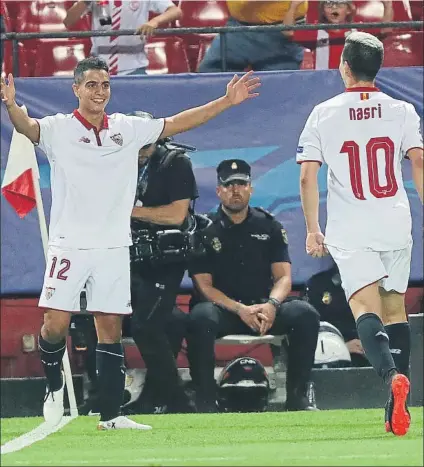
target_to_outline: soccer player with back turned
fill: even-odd
[[[337,264],[342,278],[342,284],[355,319],[359,337],[368,359],[378,374],[388,384],[389,392],[385,415],[386,430],[400,436],[406,434],[411,423],[406,403],[410,385],[408,377],[410,349],[410,332],[405,307],[404,295],[408,287],[412,246],[410,205],[403,183],[401,167],[403,158],[408,157],[412,166],[412,175],[419,197],[423,201],[423,145],[419,117],[411,104],[392,98],[375,88],[375,78],[382,64],[384,53],[383,44],[375,37],[367,33],[355,32],[348,36],[341,58],[340,72],[346,87],[345,92],[316,106],[311,113],[301,134],[297,151],[297,161],[301,164],[300,189],[307,230],[306,247],[308,254],[319,257],[329,252]],[[319,197],[317,174],[322,162],[328,165],[327,223],[324,238],[319,225]]]

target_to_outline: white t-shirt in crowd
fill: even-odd
[[[106,37],[94,36],[91,38],[92,42],[91,54],[98,56],[105,60],[109,66],[111,75],[120,74],[127,74],[139,68],[143,68],[148,66],[148,60],[144,50],[145,42],[138,34],[131,36],[110,36]],[[100,23],[100,7],[94,2],[91,10],[92,16],[92,30],[112,30],[135,29],[148,21],[150,11],[160,14],[164,12],[175,4],[170,0],[141,0],[137,1],[121,0],[110,0],[107,9],[112,20],[112,24],[103,26]]]
[[[111,248],[131,245],[130,217],[134,202],[137,182],[138,151],[144,145],[156,142],[164,128],[164,119],[147,119],[129,116],[117,113],[104,117],[102,128],[99,132],[76,110],[72,114],[48,116],[38,120],[40,131],[39,147],[47,156],[51,166],[51,184],[52,200],[49,230],[49,244],[66,248],[77,249]]]
[[[411,216],[408,198],[403,184],[401,163],[408,150],[415,147],[423,147],[420,119],[412,105],[403,101],[394,99],[375,88],[350,88],[343,93],[316,106],[311,113],[301,134],[297,151],[297,162],[312,161],[325,162],[328,167],[327,224],[325,232],[326,244],[348,250],[370,248],[379,251],[385,251],[401,249],[407,246],[411,240]]]

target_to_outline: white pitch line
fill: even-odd
[[[31,431],[24,434],[8,442],[1,446],[1,455],[6,454],[18,451],[33,444],[38,441],[42,440],[51,434],[59,430],[71,421],[77,417],[75,416],[64,416],[59,424],[55,426],[53,426],[45,422],[40,425]]]

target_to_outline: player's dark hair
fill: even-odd
[[[84,78],[84,73],[89,70],[103,70],[109,73],[109,68],[106,62],[102,59],[98,57],[88,57],[78,62],[78,63],[74,70],[74,81],[76,85],[82,82]]]
[[[384,56],[384,48],[382,42],[377,38],[369,33],[359,32],[353,32],[347,37],[342,54],[342,60],[348,64],[353,75],[358,81],[365,81],[369,82],[374,80],[378,72],[382,65]]]

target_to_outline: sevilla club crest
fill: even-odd
[[[123,146],[123,138],[121,133],[116,133],[118,134],[115,134],[110,137],[112,141],[119,145],[119,146]]]
[[[52,287],[46,287],[45,290],[45,296],[48,301],[51,297],[52,297],[55,292],[56,289]]]

